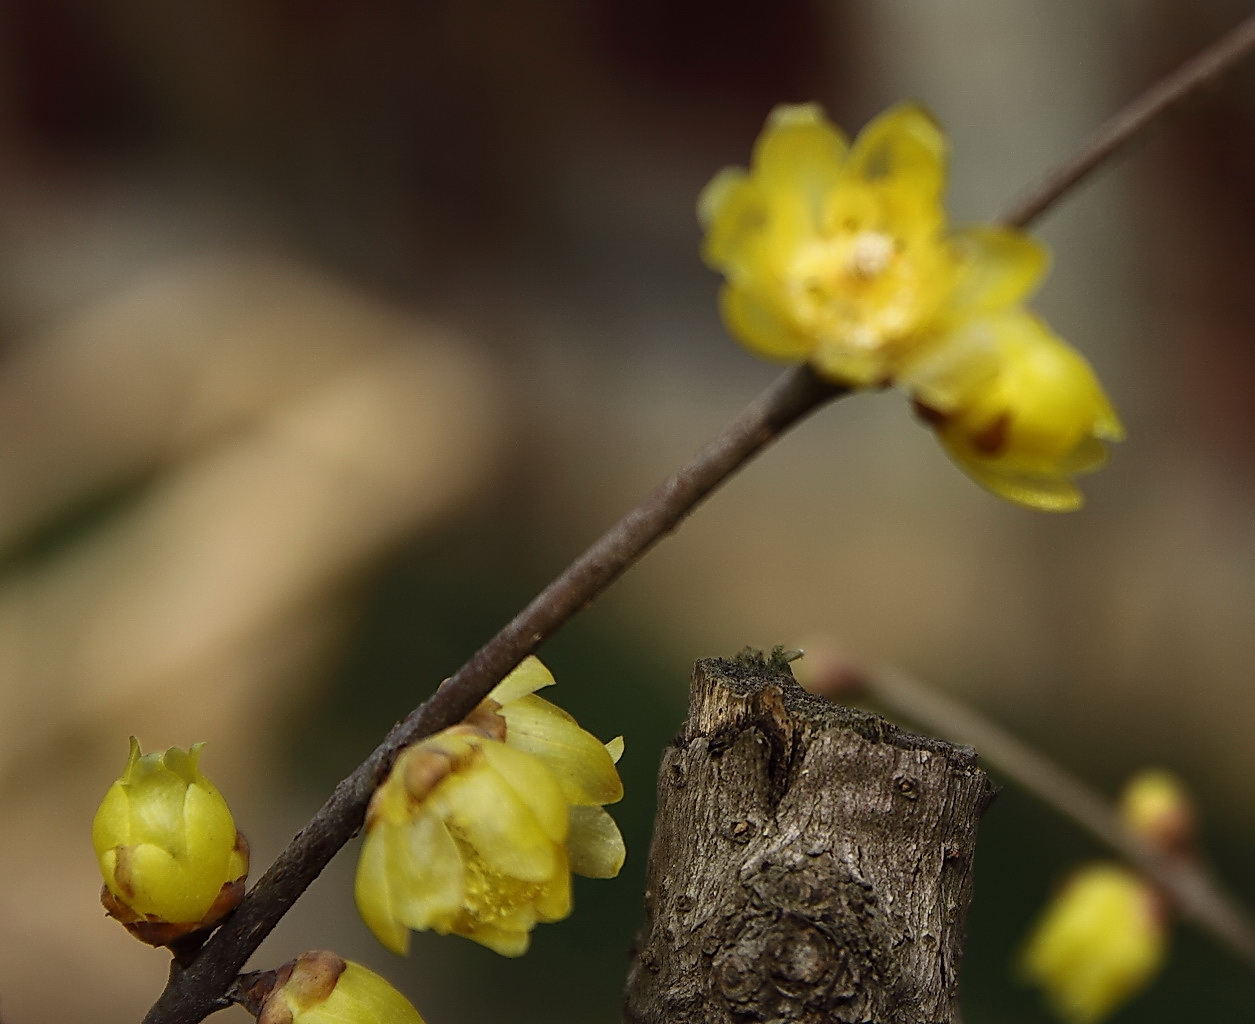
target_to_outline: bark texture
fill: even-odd
[[[785,1024],[953,1024],[958,1020],[957,983],[977,821],[994,793],[972,750],[906,732],[876,715],[836,705],[802,691],[781,659],[748,652],[735,659],[700,660],[695,669],[689,719],[661,762],[657,816],[646,893],[646,921],[638,943],[624,1007],[628,1024]]]

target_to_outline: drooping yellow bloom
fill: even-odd
[[[328,951],[317,950],[304,953],[278,971],[274,986],[261,1004],[256,1024],[423,1024],[423,1020],[409,1001],[383,978],[366,968]]]
[[[202,743],[185,752],[178,748],[142,755],[137,741],[132,737],[128,764],[122,776],[108,790],[96,814],[91,835],[105,884],[101,897],[107,911],[143,941],[162,946],[185,934],[212,926],[241,901],[248,865],[248,847],[220,793],[198,768]]]
[[[993,493],[1016,503],[1048,511],[1071,511],[1082,505],[1082,495],[1070,478],[1102,467],[1107,457],[1105,442],[1122,438],[1122,426],[1086,360],[1029,313],[1015,311],[970,322],[942,345],[921,355],[900,379],[913,394],[918,412],[934,427],[941,443],[964,470]]]
[[[1163,912],[1154,890],[1133,872],[1117,864],[1096,863],[1080,869],[1056,895],[1032,934],[1022,957],[1022,970],[1025,978],[1041,987],[1054,1011],[1068,1024],[1097,1024],[1145,986],[1163,965],[1167,941]]]
[[[554,680],[537,658],[529,657],[462,723],[405,749],[371,801],[356,879],[357,904],[363,919],[383,944],[399,954],[408,951],[410,929],[462,934],[506,956],[525,953],[534,924],[563,919],[571,910],[571,871],[591,877],[615,877],[625,857],[621,835],[602,805],[620,800],[623,790],[614,764],[622,749],[622,739],[603,744],[577,725],[572,717],[534,694]]]
[[[756,354],[785,361],[807,361],[825,378],[856,389],[896,384],[918,401],[959,464],[993,492],[1024,505],[1053,510],[1077,507],[1080,498],[1068,477],[1096,467],[1103,459],[1102,441],[1119,439],[1121,427],[1086,362],[1021,308],[1047,269],[1046,251],[1020,231],[994,226],[951,229],[942,204],[946,173],[946,140],[930,117],[914,104],[897,105],[870,123],[851,145],[815,104],[777,107],[756,143],[750,169],[726,168],[706,187],[699,201],[699,216],[707,230],[703,253],[707,262],[726,276],[720,304],[728,329]]]

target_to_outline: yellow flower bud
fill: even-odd
[[[1172,773],[1158,769],[1147,769],[1135,776],[1126,786],[1121,798],[1120,811],[1122,819],[1129,828],[1170,854],[1191,854],[1196,825],[1194,806],[1182,782]]]
[[[911,395],[952,456],[978,481],[1004,498],[1039,509],[1075,509],[1082,499],[1069,477],[1097,468],[1106,457],[1101,441],[1120,439],[1121,427],[1087,363],[1022,308],[1046,270],[1047,254],[1041,246],[1017,230],[996,226],[949,228],[942,202],[946,176],[946,140],[930,116],[912,104],[898,105],[873,120],[851,145],[815,104],[777,107],[755,145],[750,169],[726,168],[703,191],[697,212],[707,231],[702,256],[726,277],[720,300],[726,326],[747,348],[767,358],[809,362],[820,376],[855,389],[896,385]]]
[[[1161,905],[1152,888],[1138,876],[1121,865],[1098,863],[1084,867],[1071,877],[1054,898],[1030,938],[1021,960],[1024,977],[1042,988],[1054,1011],[1068,1024],[1097,1024],[1143,988],[1163,966],[1167,940]]]
[[[132,736],[129,761],[123,774],[108,790],[96,814],[91,834],[104,881],[102,900],[108,913],[123,923],[138,938],[153,945],[165,945],[186,934],[213,926],[240,903],[248,868],[248,846],[237,830],[224,798],[198,768],[202,743],[185,752],[178,748],[142,756],[138,742]]]
[[[363,919],[383,944],[399,954],[408,951],[410,928],[463,935],[509,957],[525,953],[534,924],[559,920],[571,912],[571,871],[590,877],[614,877],[625,859],[621,834],[601,805],[621,799],[622,787],[615,766],[623,741],[601,744],[565,713],[533,693],[554,680],[536,658],[527,658],[466,721],[405,749],[371,801],[356,879],[356,900]]]
[[[1084,499],[1070,478],[1097,469],[1107,460],[1105,441],[1119,441],[1124,434],[1118,419],[1087,361],[1030,314],[1018,311],[970,322],[945,343],[923,353],[903,374],[902,385],[912,392],[922,417],[933,426],[941,443],[960,466],[987,489],[1011,502],[1046,511],[1069,511],[1078,508]]]
[[[304,953],[277,972],[273,987],[261,1004],[257,1019],[258,1024],[423,1024],[423,1019],[407,999],[380,976],[360,965],[346,960],[331,952],[318,950]]]

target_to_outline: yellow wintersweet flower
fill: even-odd
[[[1016,307],[1034,287],[1045,270],[1046,252],[1021,232],[994,227],[948,232],[943,202],[946,172],[946,143],[941,131],[924,111],[911,103],[895,106],[871,122],[851,145],[816,104],[776,107],[755,145],[750,169],[728,168],[715,177],[699,198],[699,217],[707,230],[703,258],[727,277],[720,303],[731,333],[758,354],[786,361],[810,361],[822,376],[855,388],[891,383],[913,355],[970,318]]]
[[[303,953],[294,961],[279,969],[271,991],[261,1003],[256,1024],[423,1024],[423,1020],[409,1001],[383,978],[366,968],[328,951],[317,950]]]
[[[623,790],[614,764],[622,750],[621,738],[605,745],[577,725],[572,717],[534,694],[554,680],[537,658],[529,657],[464,721],[404,750],[369,806],[356,879],[356,903],[365,922],[385,946],[403,955],[408,949],[410,929],[462,934],[508,957],[525,953],[534,924],[563,919],[571,910],[571,871],[590,877],[615,877],[625,855],[621,834],[602,805],[620,800]]]
[[[1101,441],[1120,438],[1120,426],[1086,362],[1021,307],[1047,270],[1047,252],[1021,231],[997,226],[949,228],[945,214],[946,140],[932,119],[916,105],[902,103],[879,116],[850,144],[816,104],[776,107],[754,148],[750,169],[726,168],[704,189],[698,215],[706,229],[704,260],[725,275],[720,307],[730,332],[757,354],[785,361],[808,361],[822,377],[856,389],[896,384],[918,401],[958,463],[993,492],[1024,505],[1055,510],[1077,507],[1081,499],[1068,477],[1097,467],[1105,456]]]
[[[1167,939],[1162,907],[1153,889],[1132,871],[1116,864],[1096,863],[1080,869],[1055,896],[1030,938],[1021,960],[1024,977],[1042,988],[1055,1013],[1069,1024],[1095,1024],[1111,1014],[1152,979],[1164,961]]]
[[[921,417],[931,424],[950,455],[972,477],[995,494],[1016,503],[1047,511],[1071,511],[1081,506],[1083,498],[1071,477],[1101,468],[1108,456],[1103,442],[1122,439],[1122,426],[1088,363],[1080,354],[1052,334],[1038,319],[1025,311],[1013,311],[969,322],[944,345],[925,352],[905,372],[899,382],[911,392]]]
[[[248,868],[248,847],[220,793],[198,768],[202,743],[185,752],[178,748],[142,755],[137,740],[132,736],[127,770],[108,790],[96,814],[92,831],[93,843],[105,883],[101,897],[107,911],[144,942],[163,946],[188,933],[212,926],[241,901]]]

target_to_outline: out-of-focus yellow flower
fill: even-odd
[[[240,903],[248,868],[248,847],[220,793],[198,768],[202,743],[185,752],[178,748],[142,755],[137,740],[132,736],[128,765],[122,776],[109,788],[96,814],[92,832],[93,843],[105,883],[101,898],[109,914],[123,923],[136,937],[153,945],[166,945],[185,934],[212,926]]]
[[[1098,469],[1107,459],[1105,442],[1122,439],[1122,426],[1087,361],[1029,313],[1017,311],[969,322],[943,345],[925,352],[904,373],[899,383],[911,392],[922,417],[934,427],[941,443],[964,470],[993,493],[1018,504],[1049,511],[1071,511],[1082,505],[1082,495],[1070,478]]]
[[[621,738],[605,745],[577,725],[572,717],[534,694],[554,680],[537,658],[529,657],[462,723],[405,749],[371,801],[356,879],[357,906],[365,922],[385,946],[403,955],[408,949],[410,929],[462,934],[508,957],[525,953],[534,924],[559,920],[571,912],[571,871],[590,877],[615,877],[625,855],[621,834],[602,805],[620,800],[623,790],[614,764],[622,750]]]
[[[1181,781],[1173,774],[1161,769],[1147,769],[1135,776],[1126,786],[1121,798],[1120,811],[1122,819],[1129,828],[1156,845],[1165,852],[1178,855],[1191,855],[1196,829],[1196,816],[1193,802]]]
[[[423,1020],[409,1001],[383,978],[366,968],[328,951],[317,950],[304,953],[278,971],[273,988],[261,1004],[256,1024],[423,1024]]]
[[[1153,889],[1133,872],[1117,864],[1095,863],[1078,870],[1055,896],[1031,936],[1022,958],[1023,975],[1042,988],[1055,1013],[1069,1024],[1097,1024],[1147,984],[1159,970],[1165,957],[1167,938],[1161,905]]]
[[[942,200],[946,174],[946,140],[932,119],[914,104],[897,105],[877,118],[850,144],[816,104],[776,107],[754,148],[751,168],[726,168],[706,187],[699,201],[699,217],[707,231],[703,252],[706,261],[726,276],[720,304],[728,329],[752,351],[772,359],[810,362],[823,377],[855,389],[896,384],[919,402],[949,451],[972,476],[1002,497],[1037,508],[1060,510],[1079,506],[1080,497],[1069,477],[1099,466],[1105,454],[1101,441],[1120,438],[1120,425],[1087,363],[1021,307],[1045,273],[1046,250],[1020,231],[996,226],[948,228]]]

